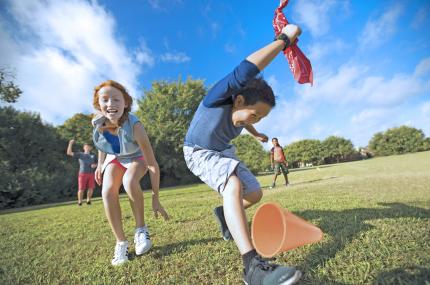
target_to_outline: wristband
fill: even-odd
[[[279,34],[279,35],[275,37],[274,41],[279,40],[283,40],[285,44],[285,47],[282,49],[284,50],[289,47],[291,42],[290,41],[290,40],[287,35],[286,35],[282,33]]]

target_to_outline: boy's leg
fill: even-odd
[[[91,199],[93,194],[93,189],[91,188],[90,187],[87,191],[87,204],[90,204],[91,203]]]
[[[87,204],[91,204],[91,200],[93,193],[93,191],[95,187],[95,174],[93,173],[89,175],[88,176],[88,182],[87,199]]]
[[[233,174],[230,177],[227,182],[223,192],[223,201],[224,213],[225,219],[231,234],[234,239],[237,246],[239,250],[242,255],[254,249],[253,248],[250,237],[247,219],[245,214],[243,201],[242,190],[241,182],[237,176]]]
[[[116,165],[111,163],[106,168],[103,175],[102,195],[105,211],[107,217],[113,232],[118,242],[122,241],[126,241],[123,229],[120,206],[119,201],[119,189],[121,185],[124,172],[120,167]]]
[[[251,192],[249,193],[245,193],[243,196],[243,204],[245,209],[246,209],[259,202],[263,196],[263,192],[260,190],[258,191]]]
[[[79,189],[77,195],[78,201],[78,205],[81,205],[82,203],[83,198],[84,190]]]
[[[144,200],[143,193],[140,186],[140,181],[142,177],[146,174],[148,168],[145,162],[141,160],[137,160],[132,162],[126,171],[124,175],[122,180],[124,188],[127,193],[129,197],[129,200],[135,220],[137,229],[145,225],[144,214]]]

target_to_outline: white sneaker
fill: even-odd
[[[123,241],[121,242],[117,242],[115,248],[114,257],[111,262],[114,266],[120,265],[128,261],[128,241]]]
[[[135,237],[134,236],[135,249],[136,255],[141,255],[147,252],[152,246],[152,242],[151,242],[148,230],[146,228],[140,228],[136,230]]]

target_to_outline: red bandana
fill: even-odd
[[[308,83],[313,84],[313,77],[312,68],[311,64],[309,60],[303,53],[297,45],[298,39],[291,45],[283,51],[285,56],[289,63],[290,68],[296,81],[301,84]],[[272,23],[274,28],[275,34],[277,37],[281,32],[283,27],[289,24],[282,11],[286,6],[290,0],[281,0],[280,5],[275,11],[275,15]]]

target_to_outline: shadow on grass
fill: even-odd
[[[206,239],[201,239],[189,240],[176,243],[174,243],[162,246],[156,246],[152,249],[151,254],[154,258],[160,259],[168,256],[172,254],[175,254],[187,251],[191,246],[205,244],[222,240],[221,238],[208,238]]]
[[[404,218],[430,218],[430,210],[399,203],[379,203],[378,205],[388,207],[383,209],[367,208],[360,208],[341,211],[319,210],[308,210],[294,213],[308,220],[319,220],[318,226],[323,230],[324,234],[332,236],[333,240],[310,252],[301,265],[298,266],[308,273],[319,266],[323,266],[339,252],[343,250],[355,237],[374,228],[374,226],[367,224],[366,221],[372,220],[389,218],[393,219]],[[393,271],[381,273],[377,276],[377,284],[407,284],[411,273],[401,271],[402,269],[397,269]],[[329,279],[325,280],[314,279],[314,277],[305,275],[304,284],[335,284],[339,285],[343,284]],[[429,270],[421,267],[416,276],[429,276]],[[399,283],[391,283],[390,280],[399,280]]]
[[[321,181],[335,179],[340,177],[337,176],[331,176],[331,177],[316,179],[310,180],[294,183],[289,183],[289,187],[300,185],[313,183]],[[260,187],[263,189],[270,189],[271,186],[269,185],[265,186]],[[283,179],[282,177],[281,179]],[[283,184],[282,186],[284,186]],[[280,185],[279,187],[281,187]],[[275,188],[276,190],[276,187]]]
[[[387,272],[383,272],[379,274],[374,284],[381,285],[395,285],[412,284],[421,285],[430,284],[430,269],[417,266],[412,266],[414,267],[398,268]]]

